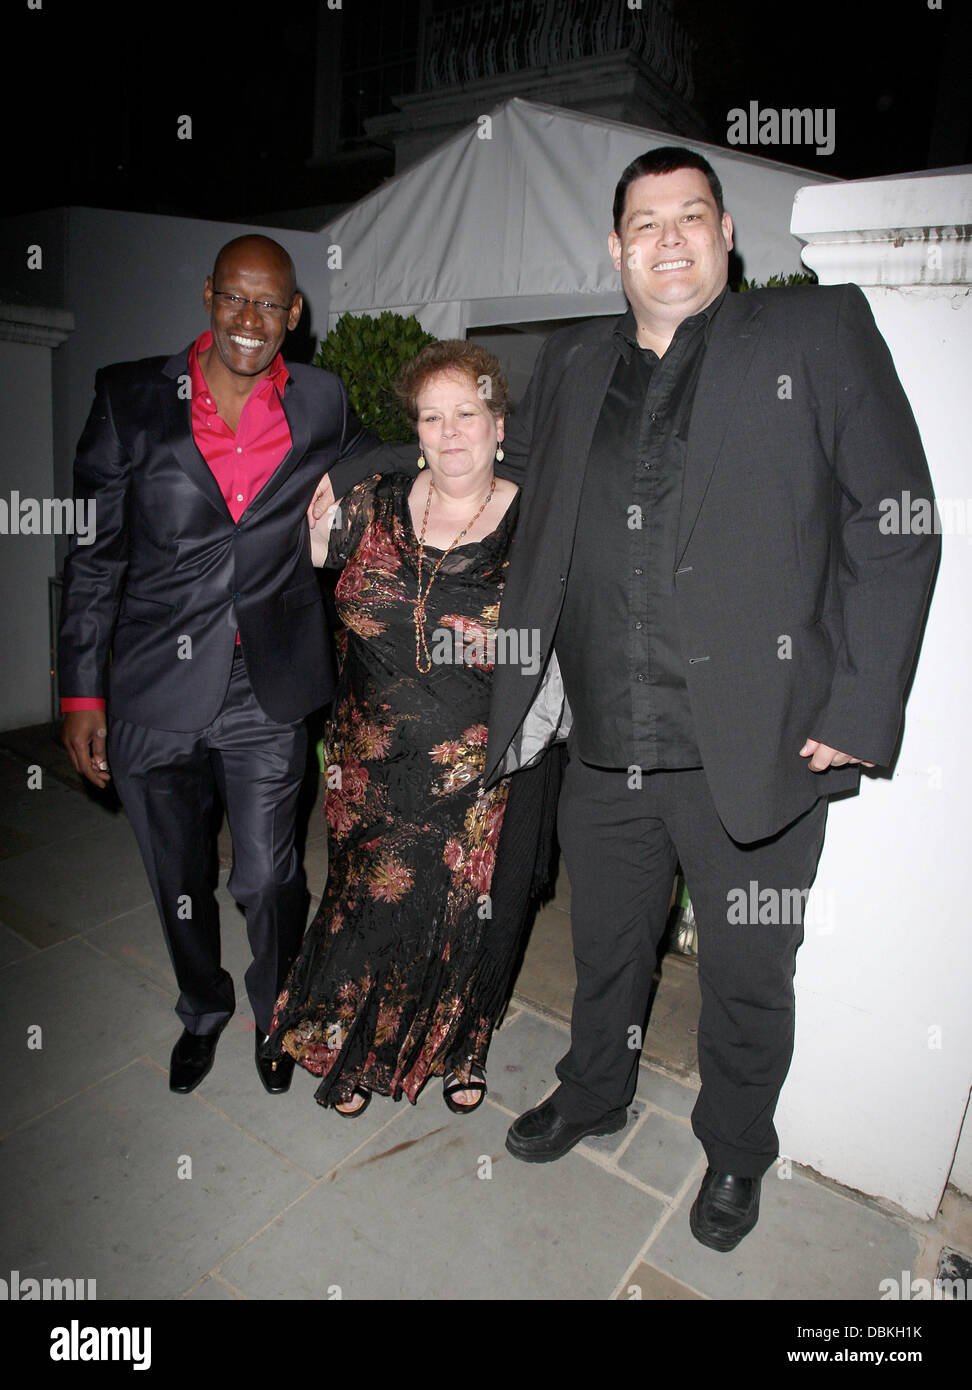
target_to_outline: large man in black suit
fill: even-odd
[[[339,496],[368,473],[359,460],[376,442],[360,427],[338,378],[317,368],[284,363],[279,351],[303,306],[290,256],[268,237],[238,237],[221,250],[203,291],[211,328],[180,354],[114,365],[97,373],[95,401],[79,444],[75,467],[76,493],[96,506],[96,540],[73,548],[66,566],[59,656],[65,741],[77,770],[102,787],[112,774],[140,845],[180,989],[177,1012],[185,1028],[171,1055],[170,1086],[181,1093],[193,1090],[211,1066],[218,1036],[236,1007],[232,977],[221,967],[213,811],[217,794],[226,808],[235,854],[228,888],[244,909],[253,959],[245,980],[256,1023],[256,1069],[271,1094],[288,1089],[293,1065],[288,1058],[271,1066],[259,1053],[275,1000],[306,926],[307,892],[294,844],[297,801],[306,761],[305,716],[328,701],[333,687],[332,657],[318,583],[311,563],[306,508],[321,475],[329,474]]]
[[[633,161],[617,186],[610,249],[630,306],[622,318],[565,328],[548,339],[504,446],[511,462],[529,457],[517,539],[500,616],[503,629],[540,631],[541,674],[508,664],[495,670],[486,779],[528,764],[551,738],[570,734],[558,828],[569,877],[577,980],[569,1051],[557,1066],[560,1088],[511,1127],[506,1146],[526,1162],[556,1160],[582,1137],[621,1129],[636,1081],[640,1032],[677,862],[683,867],[697,918],[702,1009],[698,1036],[701,1088],[692,1121],[710,1165],[690,1216],[695,1237],[715,1249],[730,1250],[757,1221],[760,1179],[779,1151],[772,1117],[793,1050],[793,966],[802,935],[802,907],[822,848],[828,796],[858,787],[860,766],[891,763],[938,552],[937,536],[887,535],[879,525],[882,498],[932,495],[915,421],[862,293],[854,286],[727,294],[732,225],[715,172],[693,151],[666,147]]]

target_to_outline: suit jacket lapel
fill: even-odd
[[[232,519],[218,483],[196,444],[192,433],[191,420],[191,408],[188,391],[180,392],[180,383],[189,381],[188,349],[169,359],[162,371],[168,380],[161,387],[163,418],[163,442],[170,447],[179,465],[221,515],[232,523]]]
[[[294,379],[290,376],[281,399],[291,435],[292,447],[248,507],[241,523],[261,508],[273,496],[300,461],[306,456],[310,443],[310,424],[304,399],[300,394]]]
[[[762,331],[761,307],[753,295],[729,293],[712,322],[710,335],[696,389],[688,436],[675,567],[680,564],[695,525],[730,422],[739,400],[740,390]]]
[[[192,432],[189,402],[180,395],[180,380],[185,381],[189,374],[188,359],[189,349],[171,357],[162,370],[169,380],[162,388],[162,404],[164,420],[164,438],[183,470],[225,519],[233,520],[218,483],[195,442]],[[302,401],[291,376],[283,396],[283,407],[291,433],[292,447],[241,518],[240,525],[275,493],[306,453],[310,443],[310,423]]]
[[[564,493],[562,512],[564,554],[569,555],[572,549],[580,501],[591,444],[606,394],[617,364],[617,356],[609,333],[607,351],[603,341],[587,344],[576,352],[565,368],[565,385],[570,401],[564,424],[564,443],[563,457],[566,467],[561,483]],[[611,320],[611,333],[617,320]]]

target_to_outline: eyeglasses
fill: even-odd
[[[240,311],[247,305],[252,305],[257,312],[262,315],[276,313],[289,314],[291,308],[270,301],[249,299],[234,293],[212,290],[212,296],[221,298],[226,301],[227,307],[233,311]]]

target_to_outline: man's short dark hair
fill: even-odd
[[[613,223],[615,232],[620,236],[620,226],[625,206],[627,191],[631,183],[646,175],[671,173],[684,168],[697,169],[705,175],[714,199],[720,220],[724,212],[723,192],[720,180],[709,162],[701,155],[685,147],[667,146],[648,151],[634,159],[623,172],[616,186],[613,205]]]

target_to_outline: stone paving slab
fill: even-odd
[[[618,1160],[619,1168],[670,1197],[677,1194],[688,1176],[705,1155],[690,1127],[683,1122],[648,1109]]]
[[[177,1297],[309,1187],[307,1176],[191,1096],[171,1095],[166,1073],[142,1059],[11,1136],[0,1145],[0,1165],[5,1211],[2,1262],[23,1275],[96,1278],[98,1299],[168,1299]],[[185,1159],[191,1159],[191,1177],[178,1177],[186,1168]]]
[[[515,1019],[509,1017],[494,1033],[487,1062],[487,1078],[490,1099],[517,1115],[538,1105],[558,1083],[554,1067],[569,1045],[567,1029],[524,1008],[520,1009]]]
[[[794,1169],[789,1179],[779,1178],[775,1167],[763,1178],[759,1223],[734,1252],[714,1252],[696,1242],[689,1229],[688,1213],[697,1191],[695,1183],[645,1253],[646,1260],[663,1271],[681,1279],[710,1298],[778,1300],[877,1300],[881,1278],[900,1277],[901,1270],[911,1268],[918,1252],[918,1243],[907,1225]]]
[[[442,1108],[417,1107],[402,1114],[333,1175],[316,1186],[265,1231],[222,1265],[219,1274],[248,1297],[328,1298],[339,1287],[343,1298],[492,1299],[609,1298],[650,1232],[663,1206],[574,1153],[551,1165],[529,1165],[516,1162],[502,1147],[507,1118],[488,1102],[471,1116],[455,1117]]]
[[[0,782],[0,859],[47,846],[56,851],[68,840],[110,827],[122,817],[79,792],[72,790],[41,771],[41,787],[28,788],[27,765],[16,769],[15,777],[5,776]]]
[[[395,1102],[375,1095],[365,1114],[355,1120],[347,1119],[320,1105],[313,1098],[319,1079],[301,1068],[295,1068],[290,1091],[272,1097],[262,1087],[254,1061],[254,1028],[248,1005],[242,1005],[227,1027],[218,1044],[213,1069],[193,1094],[218,1113],[317,1180],[385,1126],[408,1101]],[[169,1048],[160,1045],[150,1054],[159,1066],[168,1067]]]
[[[612,1157],[630,1141],[633,1132],[644,1111],[644,1107],[635,1102],[628,1107],[625,1127],[611,1134],[598,1136],[590,1136],[582,1140],[578,1148],[580,1152],[588,1151],[607,1157]]]
[[[643,1060],[688,1078],[698,1075],[697,1031],[701,1004],[697,965],[693,959],[668,952],[660,961],[660,980],[653,994],[649,1018],[644,1037]]]
[[[659,1109],[678,1116],[689,1117],[696,1101],[698,1090],[698,1084],[684,1084],[643,1063],[639,1069],[639,1077],[636,1092],[636,1101],[646,1102]]]
[[[104,821],[99,827],[54,846],[43,846],[0,861],[0,919],[40,947],[68,938],[152,899],[135,839],[126,819],[120,817]]]
[[[174,1009],[178,991],[154,900],[150,900],[129,911],[88,929],[83,937],[90,947],[136,975],[151,981],[171,999],[170,1008]],[[181,1026],[173,1012],[173,1027],[178,1030]],[[179,1036],[175,1031],[172,1040]]]
[[[0,924],[26,944],[36,949],[43,949],[74,937],[76,933],[55,922],[42,911],[38,911],[24,903],[20,895],[8,897],[0,890]]]
[[[217,1279],[207,1277],[182,1296],[186,1301],[231,1302],[237,1302],[243,1297]]]
[[[84,933],[85,939],[97,950],[109,956],[120,964],[150,979],[170,996],[173,1010],[177,1001],[178,991],[154,900],[150,900],[136,908],[89,929]],[[225,887],[229,870],[222,870],[215,894],[220,913],[221,955],[222,965],[233,976],[238,1008],[248,1007],[244,977],[252,959],[246,932],[245,916]],[[173,1020],[177,1036],[181,1025],[173,1013]]]
[[[514,987],[518,996],[536,1005],[540,1005],[565,1018],[569,1018],[576,982],[576,976],[572,951],[569,913],[555,901],[542,908],[533,924],[520,970]]]
[[[313,1102],[316,1079],[299,1069],[289,1094],[270,1098],[260,1086],[253,1062],[253,1027],[242,981],[250,959],[244,920],[220,879],[224,961],[237,984],[238,1010],[218,1048],[215,1069],[192,1096],[172,1096],[167,1087],[168,1056],[181,1025],[172,1011],[177,991],[139,854],[125,818],[45,771],[42,791],[26,791],[24,758],[0,755],[0,1034],[9,1063],[0,1115],[4,1222],[1,1259],[24,1276],[97,1277],[99,1297],[234,1301],[239,1298],[325,1297],[336,1282],[346,1297],[753,1299],[877,1299],[880,1281],[916,1267],[921,1230],[805,1173],[764,1179],[761,1221],[735,1252],[721,1255],[695,1243],[686,1220],[705,1164],[687,1121],[696,1098],[690,992],[698,985],[690,962],[667,960],[627,1128],[616,1135],[587,1141],[554,1165],[522,1165],[504,1151],[510,1117],[540,1102],[557,1085],[553,1067],[568,1045],[568,1029],[543,1012],[569,1013],[573,976],[569,934],[569,887],[565,870],[524,964],[541,1012],[519,998],[495,1038],[489,1061],[490,1100],[471,1117],[451,1117],[434,1082],[413,1107],[376,1098],[360,1120],[342,1121]],[[311,818],[305,863],[314,899],[322,889],[326,840]],[[41,1023],[44,1046],[38,1053],[25,1048],[28,1024]],[[179,1155],[193,1158],[193,1178],[177,1178]],[[652,1027],[672,1054],[653,1054]],[[685,1085],[648,1063],[686,1074]],[[493,1177],[476,1176],[488,1157]]]
[[[4,925],[0,925],[0,969],[12,964],[36,953],[37,948],[23,938],[15,931]]]
[[[343,1119],[314,1101],[318,1078],[297,1066],[289,1093],[270,1098],[259,1083],[253,1058],[254,1028],[251,1011],[244,995],[218,1046],[214,1066],[195,1094],[313,1176],[321,1177],[390,1121],[411,1108],[409,1101],[375,1095],[366,1113],[356,1120]],[[487,1070],[490,1098],[511,1112],[511,1116],[495,1113],[496,1141],[503,1142],[512,1117],[537,1104],[556,1082],[551,1065],[565,1045],[565,1031],[521,1009],[495,1033]],[[420,1094],[415,1108],[426,1116],[449,1116],[442,1099],[441,1079],[433,1078]],[[150,1057],[161,1067],[166,1067],[177,1030],[151,1048]]]
[[[633,1300],[668,1301],[698,1301],[704,1297],[680,1281],[649,1265],[642,1262],[630,1274],[623,1289],[616,1295],[619,1301]]]
[[[170,1006],[160,989],[104,957],[78,939],[32,955],[8,967],[0,975],[0,1049],[8,1063],[0,1105],[0,1126],[4,1133],[55,1106],[127,1064],[172,1032]],[[40,1026],[40,1047],[28,1047],[29,1029]]]
[[[555,1066],[569,1046],[569,1030],[567,1026],[540,1016],[526,1004],[520,1009],[520,1021],[515,1025],[507,1022],[494,1034],[487,1071],[490,1099],[518,1114],[537,1105],[558,1086]],[[602,1154],[612,1154],[628,1141],[633,1128],[649,1104],[676,1116],[687,1116],[695,1103],[696,1090],[641,1063],[635,1102],[629,1107],[627,1127],[611,1135],[591,1137],[583,1142],[584,1146]]]
[[[305,848],[303,864],[308,890],[315,901],[319,901],[324,888],[327,870],[327,846],[326,835],[317,835],[312,838],[309,834]]]

